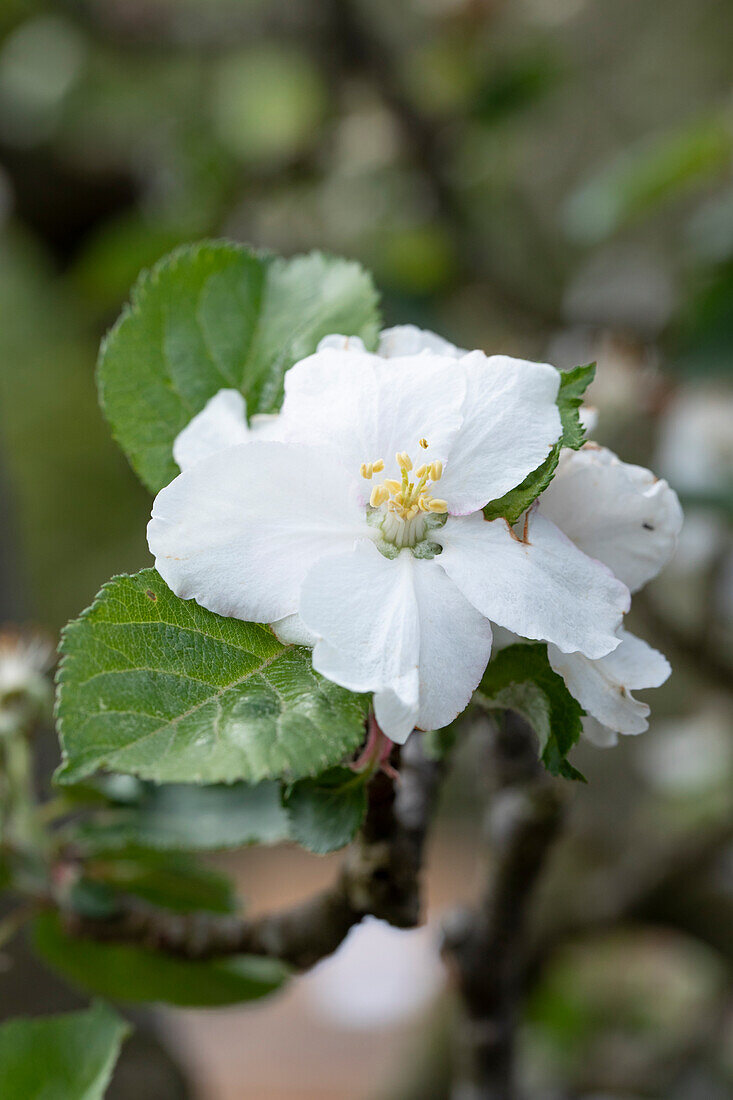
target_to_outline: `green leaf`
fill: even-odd
[[[142,848],[131,847],[119,852],[85,861],[86,874],[97,884],[111,891],[114,901],[117,893],[132,894],[157,907],[179,912],[204,911],[218,913],[232,913],[238,909],[237,898],[230,879],[219,871],[198,862],[185,853],[152,851]],[[72,898],[70,904],[76,910],[76,901]]]
[[[584,430],[580,421],[579,411],[585,391],[594,378],[596,364],[592,363],[562,372],[557,401],[562,427],[562,435],[544,462],[527,476],[523,482],[500,498],[487,504],[483,509],[486,520],[505,518],[512,526],[547,487],[553,479],[559,460],[562,446],[578,450],[584,442]]]
[[[130,1032],[129,1026],[104,1004],[98,1003],[85,1011],[31,1019],[15,1019],[0,1025],[0,1095],[5,1100],[103,1100],[123,1040]]]
[[[566,761],[567,755],[582,733],[582,708],[570,694],[562,678],[549,666],[546,643],[518,643],[501,650],[489,663],[478,689],[478,700],[489,709],[512,709],[521,714],[533,727],[539,740],[541,760],[551,774],[583,780],[583,776]]]
[[[131,805],[110,807],[69,828],[69,837],[92,851],[107,851],[135,845],[162,850],[168,849],[211,851],[240,847],[251,844],[274,844],[289,838],[288,816],[281,802],[281,789],[278,781],[265,781],[254,785],[240,782],[229,785],[196,786],[172,784],[161,786],[140,783],[139,800]]]
[[[135,575],[117,577],[104,586],[92,607],[64,630],[61,648],[63,657],[58,677],[57,718],[64,760],[56,778],[61,783],[73,783],[104,767],[159,782],[215,783],[281,777],[293,780],[320,773],[361,744],[368,701],[341,688],[313,672],[310,650],[281,644],[267,627],[212,614],[194,602],[176,598],[155,571],[150,568]]]
[[[367,807],[366,785],[367,777],[363,774],[355,773],[347,768],[340,767],[331,769],[314,779],[303,780],[293,785],[285,797],[285,805],[288,812],[292,838],[313,853],[324,854],[343,847],[353,840],[364,819]]]
[[[288,968],[278,960],[242,955],[203,961],[183,960],[131,945],[106,943],[73,937],[64,932],[56,914],[46,913],[35,920],[33,931],[33,948],[45,962],[74,986],[118,1001],[132,1003],[159,1002],[186,1007],[202,1006],[213,1007],[257,999],[278,989],[288,977]]]
[[[486,505],[483,510],[485,518],[489,521],[504,517],[511,526],[517,522],[521,516],[547,487],[553,478],[559,460],[561,445],[559,441],[553,448],[545,462],[528,476],[521,484],[507,493],[502,497]]]
[[[102,344],[98,369],[100,401],[115,437],[146,486],[155,493],[179,473],[171,454],[175,436],[220,388],[238,388],[247,400],[248,414],[276,411],[281,403],[284,374],[293,363],[313,352],[322,337],[332,332],[360,336],[368,346],[375,346],[379,325],[377,296],[370,276],[357,264],[315,253],[287,260],[257,253],[243,246],[221,241],[181,247],[140,277],[132,293],[131,302]]]
[[[562,437],[562,446],[577,450],[582,446],[585,440],[585,432],[580,420],[579,412],[585,392],[595,377],[596,365],[595,362],[561,372],[561,379],[557,402],[560,413],[563,432]]]

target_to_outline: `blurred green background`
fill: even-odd
[[[318,248],[361,260],[376,276],[387,324],[412,321],[466,346],[550,361],[563,368],[596,358],[599,372],[589,399],[601,411],[595,438],[673,482],[688,514],[678,556],[634,606],[634,627],[670,656],[676,673],[668,686],[648,698],[655,708],[651,732],[608,753],[582,747],[576,755],[591,784],[575,793],[571,834],[561,847],[545,900],[553,914],[610,866],[624,881],[630,848],[646,869],[714,832],[722,837],[702,883],[694,858],[666,915],[615,922],[612,938],[557,950],[539,978],[526,1027],[526,1074],[536,1096],[703,1098],[733,1097],[733,849],[733,735],[731,728],[733,570],[733,4],[728,0],[4,0],[0,7],[0,618],[36,622],[54,631],[82,609],[110,575],[150,564],[143,536],[150,502],[111,439],[95,403],[94,364],[99,339],[118,313],[138,272],[181,242],[217,234],[287,254]],[[460,772],[445,811],[447,836],[462,836]]]

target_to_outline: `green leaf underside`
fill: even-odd
[[[347,768],[340,767],[331,769],[315,779],[302,780],[294,785],[284,798],[289,817],[292,838],[305,848],[317,854],[324,854],[346,846],[353,840],[364,819],[367,807],[366,775],[356,774]]]
[[[521,714],[534,728],[539,740],[541,760],[551,774],[574,779],[584,778],[565,758],[581,736],[583,711],[579,704],[570,694],[562,678],[550,666],[545,643],[519,644],[509,646],[502,650],[490,661],[478,689],[478,700],[490,709],[512,709]]]
[[[561,439],[555,444],[547,458],[537,469],[531,472],[523,482],[500,498],[487,504],[483,509],[485,518],[489,521],[504,517],[512,526],[547,487],[553,479],[559,460],[562,447],[578,450],[584,442],[584,430],[581,424],[579,412],[585,390],[592,381],[595,373],[595,363],[562,372],[557,401],[562,427]]]
[[[131,302],[102,344],[98,368],[100,402],[117,440],[146,486],[155,493],[179,473],[171,454],[176,435],[220,388],[236,388],[246,396],[248,414],[275,412],[281,403],[284,374],[294,363],[312,353],[323,336],[333,333],[360,336],[368,347],[375,348],[380,324],[376,292],[370,277],[358,264],[315,253],[287,260],[254,252],[242,246],[218,240],[180,248],[140,277],[132,293]]]
[[[240,782],[225,786],[198,786],[171,784],[160,786],[149,784],[141,785],[139,801],[133,805],[109,807],[73,828],[73,840],[92,851],[109,851],[135,845],[162,850],[216,851],[240,847],[251,844],[274,844],[289,838],[288,815],[281,802],[280,782],[269,780],[253,785]]]
[[[596,368],[595,362],[579,366],[561,373],[561,379],[557,402],[560,413],[562,426],[562,446],[577,450],[582,446],[585,440],[585,432],[580,420],[580,410],[585,392],[594,379]]]
[[[313,672],[310,651],[280,643],[267,627],[222,617],[174,596],[153,569],[114,578],[104,586],[93,605],[64,630],[61,647],[62,659],[58,677],[57,715],[63,758],[56,781],[70,784],[104,768],[160,782],[213,783],[283,777],[292,780],[314,775],[337,763],[361,743],[368,699],[348,692]]]
[[[278,989],[288,977],[288,968],[278,960],[242,955],[203,961],[193,961],[175,958],[131,945],[96,942],[90,939],[73,937],[64,932],[56,914],[46,913],[35,920],[33,928],[33,947],[46,963],[74,986],[125,1003],[159,1002],[184,1007],[215,1007],[257,999]]]
[[[14,1019],[0,1025],[0,1095],[5,1100],[103,1100],[123,1040],[130,1032],[129,1026],[104,1004],[96,1004],[88,1010],[46,1017]]]

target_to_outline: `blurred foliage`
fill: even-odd
[[[35,950],[44,961],[77,988],[127,1003],[163,1002],[184,1007],[195,1006],[214,1007],[258,999],[280,988],[288,977],[288,967],[274,959],[242,955],[204,961],[180,959],[131,945],[98,943],[69,935],[62,928],[56,915],[48,913],[37,918],[34,925],[33,939]]]

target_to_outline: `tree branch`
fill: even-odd
[[[107,941],[133,943],[192,960],[242,953],[281,958],[300,970],[308,968],[340,946],[348,931],[366,915],[379,917],[398,927],[414,927],[420,920],[420,877],[425,839],[442,770],[441,765],[424,754],[421,736],[414,733],[402,751],[398,784],[382,772],[370,783],[368,812],[360,838],[348,854],[335,885],[287,911],[249,919],[201,914],[176,914],[162,911],[132,898],[122,899],[119,910],[110,918],[94,919],[67,911],[63,915],[67,930],[74,934]]]
[[[483,895],[474,913],[464,913],[447,928],[443,954],[451,964],[463,1004],[466,1023],[458,1030],[459,1051],[454,1095],[464,1100],[511,1100],[514,1095],[514,1049],[517,1020],[524,988],[526,923],[533,892],[562,819],[558,785],[550,781],[537,761],[535,736],[526,722],[514,712],[507,712],[493,739],[494,771],[497,787],[488,818],[492,862]]]

